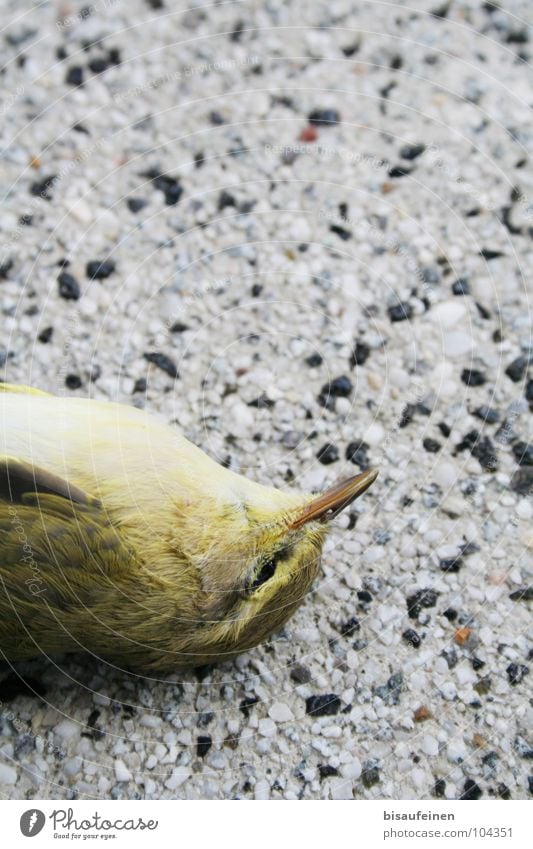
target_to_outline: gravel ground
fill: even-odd
[[[156,680],[122,674],[84,656],[3,666],[0,687],[0,794],[8,798],[367,798],[525,798],[533,792],[527,697],[531,682],[530,601],[532,449],[528,441],[528,413],[533,401],[528,275],[532,260],[533,202],[530,42],[527,2],[383,2],[249,0],[175,11],[169,0],[100,0],[87,4],[7,1],[2,4],[1,189],[2,379],[63,393],[113,399],[155,410],[218,460],[264,483],[315,490],[368,465],[381,467],[380,479],[362,501],[337,521],[325,551],[323,573],[303,608],[271,642],[224,666]]]

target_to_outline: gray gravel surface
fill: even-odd
[[[530,11],[527,2],[293,2],[254,0],[209,6],[126,0],[34,4],[5,0],[2,5],[0,277],[2,380],[146,407],[158,413],[218,460],[262,482],[310,491],[369,465],[380,466],[381,476],[370,492],[336,523],[326,547],[322,575],[298,615],[267,644],[224,666],[150,681],[84,656],[3,666],[0,687],[0,794],[15,799],[138,798],[524,798],[531,794],[530,627],[533,474],[528,415],[533,399],[530,299],[533,220]]]

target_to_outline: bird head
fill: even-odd
[[[258,644],[283,625],[303,602],[319,569],[321,552],[332,519],[366,490],[377,477],[377,470],[368,470],[335,485],[321,494],[305,497],[284,493],[268,488],[262,498],[249,498],[236,512],[234,504],[216,523],[204,521],[204,532],[201,546],[196,549],[196,566],[202,587],[196,597],[199,601],[196,627],[189,644],[193,655],[197,644],[203,647],[195,662],[200,663],[243,652]]]

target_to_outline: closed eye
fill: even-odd
[[[292,545],[285,545],[271,558],[263,562],[260,566],[259,570],[256,574],[251,582],[247,584],[246,589],[248,593],[253,593],[260,587],[274,576],[278,565],[281,561],[289,558],[292,552]]]

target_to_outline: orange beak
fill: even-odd
[[[327,522],[336,517],[339,513],[367,490],[375,480],[379,470],[371,469],[349,478],[331,487],[308,503],[289,526],[290,529],[296,529],[311,521]]]

